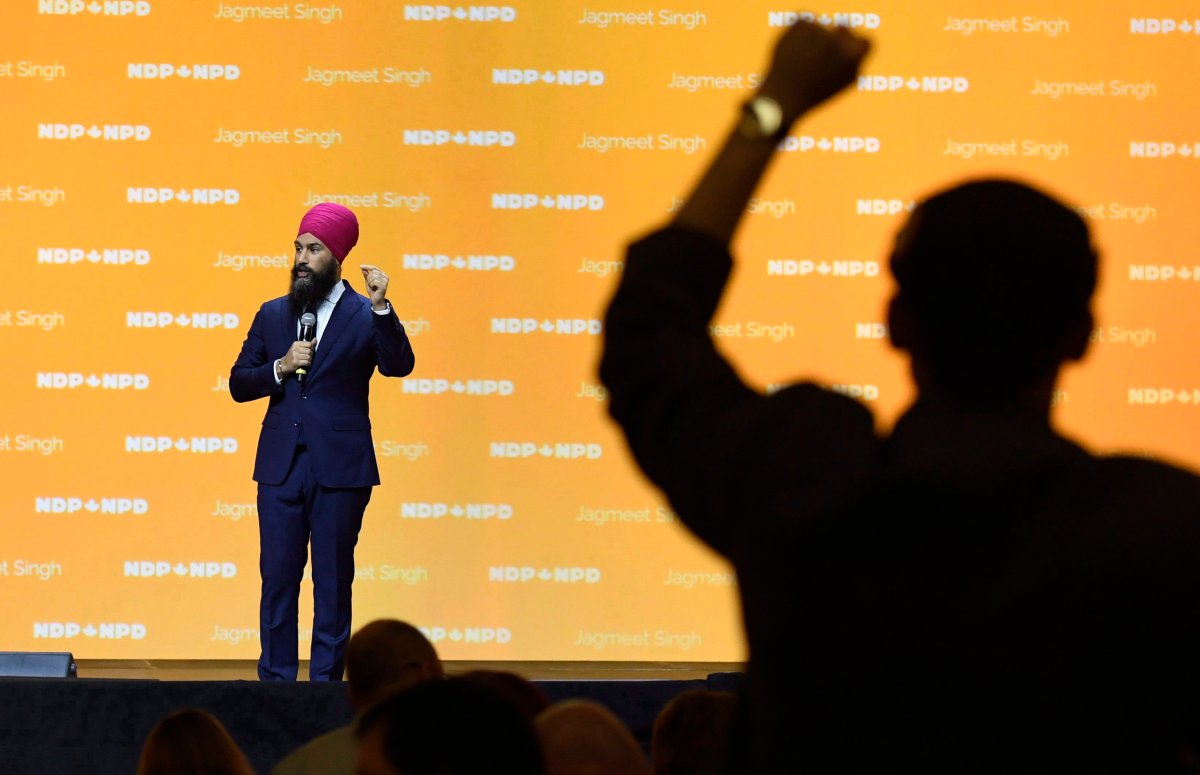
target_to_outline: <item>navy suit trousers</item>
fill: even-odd
[[[298,597],[311,539],[314,614],[311,650],[310,680],[340,680],[343,674],[345,646],[349,638],[351,623],[351,587],[354,577],[354,552],[364,512],[372,494],[372,487],[332,488],[319,485],[313,475],[309,455],[303,446],[297,448],[285,480],[277,485],[258,484],[261,577],[260,630],[262,653],[257,670],[261,680],[296,680],[298,667]]]

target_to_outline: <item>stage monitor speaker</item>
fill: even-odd
[[[76,664],[72,654],[68,652],[0,652],[0,677],[38,677],[77,678]]]

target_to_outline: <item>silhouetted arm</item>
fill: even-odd
[[[870,413],[850,400],[806,384],[767,398],[746,386],[714,346],[707,326],[720,300],[733,264],[727,244],[765,167],[776,149],[777,138],[753,139],[733,131],[672,225],[629,246],[625,271],[605,318],[605,346],[599,374],[610,393],[610,412],[623,429],[633,455],[647,476],[664,490],[687,525],[713,548],[729,557],[739,553],[739,538],[765,511],[754,508],[763,483],[785,471],[798,482],[794,490],[806,502],[817,502],[832,486],[824,473],[851,460],[867,460],[875,451]],[[845,32],[804,25],[789,30],[778,43],[773,66],[761,92],[777,99],[788,123],[852,81],[867,44]],[[830,438],[843,440],[831,448]]]

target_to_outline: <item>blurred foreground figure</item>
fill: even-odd
[[[443,678],[443,667],[433,644],[413,625],[394,619],[382,619],[367,623],[350,638],[346,651],[346,665],[348,698],[357,715],[361,716],[373,703],[394,692],[406,689],[424,681]],[[357,755],[356,726],[352,723],[318,737],[291,753],[271,770],[271,775],[354,775]]]
[[[614,714],[601,704],[585,700],[570,700],[553,705],[542,712],[534,722],[546,763],[546,775],[652,775],[652,769],[648,760],[631,732]]]
[[[507,775],[541,775],[544,771],[541,750],[531,722],[516,705],[483,684],[461,678],[424,682],[379,701],[363,715],[356,727],[359,744],[356,775],[475,775],[479,773],[503,773]]]
[[[150,732],[143,746],[137,775],[254,775],[254,771],[243,754],[219,720],[206,711],[190,708],[176,711],[163,718]]]
[[[692,531],[733,563],[738,575],[751,661],[725,764],[728,772],[1177,772],[1196,735],[1195,706],[1200,696],[1200,479],[1182,470],[1140,459],[1094,456],[1053,431],[1048,415],[1060,365],[1083,357],[1093,325],[1090,303],[1097,268],[1086,225],[1072,210],[1028,186],[1002,180],[973,181],[933,196],[919,206],[898,234],[890,265],[898,288],[887,309],[891,341],[908,355],[919,395],[888,437],[877,436],[872,415],[859,402],[804,382],[766,397],[746,386],[714,347],[707,328],[731,270],[730,239],[775,148],[794,122],[853,82],[869,46],[848,31],[799,23],[780,38],[766,79],[671,225],[630,246],[625,273],[608,311],[601,375],[635,458]]]
[[[714,775],[720,771],[721,753],[727,740],[735,703],[734,696],[729,693],[697,689],[681,693],[670,700],[656,717],[653,728],[651,746],[654,775]]]

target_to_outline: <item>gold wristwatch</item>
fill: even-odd
[[[743,136],[753,140],[764,139],[780,140],[786,131],[783,121],[783,112],[779,103],[770,97],[758,95],[745,102],[742,107],[742,119],[739,125],[739,131]]]

